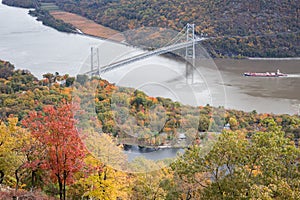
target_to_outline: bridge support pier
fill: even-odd
[[[92,73],[91,76],[100,76],[100,67],[99,54],[99,50],[100,49],[96,48],[96,52],[94,52],[94,47],[91,47],[91,72],[96,71],[97,71],[96,73]],[[96,60],[94,60],[94,58],[96,55]],[[96,65],[95,63],[96,61]]]
[[[187,42],[192,42],[192,45],[186,47],[186,53],[185,57],[186,61],[186,83],[189,84],[193,84],[194,82],[194,77],[195,59],[195,25],[193,24],[189,24],[189,22],[186,26],[186,38]]]

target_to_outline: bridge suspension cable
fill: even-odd
[[[185,33],[187,26],[186,24],[185,26],[173,39],[166,43],[163,47],[171,45],[173,43],[173,44],[177,43],[181,38],[182,40],[184,36],[185,37],[184,31]],[[176,39],[178,39],[174,42],[172,42]]]

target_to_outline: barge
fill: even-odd
[[[278,68],[276,72],[262,72],[264,73],[258,72],[246,72],[243,74],[244,76],[259,77],[285,77],[289,75],[282,73],[281,73],[279,69]]]

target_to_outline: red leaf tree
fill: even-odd
[[[45,106],[41,112],[33,112],[22,122],[31,132],[32,136],[45,146],[46,150],[46,154],[45,159],[41,161],[41,167],[46,170],[49,170],[51,179],[55,182],[58,183],[60,199],[66,199],[66,184],[72,183],[74,174],[82,169],[83,165],[83,158],[85,157],[86,151],[76,128],[76,121],[74,118],[73,110],[75,109],[73,105],[65,102],[56,107],[54,106]]]

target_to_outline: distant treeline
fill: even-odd
[[[38,1],[34,0],[2,0],[2,3],[10,6],[13,6],[25,8],[35,8],[36,6],[36,4],[34,4]]]

